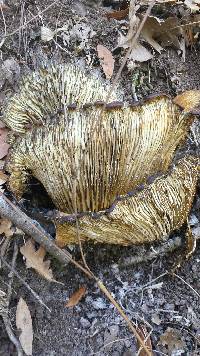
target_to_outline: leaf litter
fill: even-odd
[[[198,22],[199,18],[198,14],[191,16],[184,16],[182,21],[175,16],[170,16],[165,19],[161,19],[155,16],[149,15],[141,31],[139,39],[134,46],[132,46],[133,40],[140,23],[144,16],[143,14],[138,12],[140,8],[140,5],[135,5],[135,1],[131,0],[130,2],[128,19],[128,31],[126,35],[120,32],[119,33],[117,48],[119,47],[127,49],[128,48],[133,47],[131,52],[129,56],[129,60],[133,60],[137,62],[144,62],[154,57],[152,51],[146,48],[145,44],[150,45],[152,49],[156,51],[157,53],[161,53],[167,46],[172,46],[178,50],[184,51],[182,39],[187,39],[187,23],[191,22],[191,33],[195,28],[200,27],[200,25]],[[199,8],[200,5],[194,5]],[[190,33],[190,37],[193,37]],[[186,41],[186,45],[189,43]]]
[[[46,253],[45,249],[41,246],[40,246],[38,250],[36,250],[35,245],[32,240],[33,239],[29,239],[25,244],[25,245],[20,248],[20,251],[22,254],[26,259],[26,267],[28,268],[32,268],[36,271],[43,277],[49,281],[51,282],[55,282],[60,284],[60,282],[56,281],[54,278],[52,270],[50,267],[50,260],[44,260]]]
[[[156,51],[160,53],[164,48],[165,46],[170,45],[170,40],[172,45],[173,42],[172,39],[166,40],[161,30],[161,34],[159,35],[161,25],[162,26],[164,26],[165,21],[161,21],[155,17],[152,16],[148,18],[149,23],[149,27],[144,27],[143,32],[141,39],[142,43],[145,41],[153,47]],[[147,48],[138,42],[133,50],[132,56],[132,60],[133,59],[137,61],[142,61],[145,57],[150,59],[154,56],[153,55]],[[53,39],[53,37],[51,38],[53,31],[49,31],[49,40]],[[48,41],[48,31],[46,31],[46,39],[44,39],[44,41]],[[193,1],[184,1],[187,6],[187,2],[194,3]],[[177,38],[178,41],[178,36],[175,35],[175,43]],[[75,297],[72,295],[70,299],[72,298],[72,302]],[[159,26],[158,28],[158,32],[157,33],[156,27]],[[128,44],[127,47],[123,47],[128,49],[129,45]],[[140,58],[141,59],[136,59],[136,58]],[[35,267],[30,266],[33,268]],[[178,42],[177,43],[179,46]],[[29,268],[31,267],[26,267]]]
[[[106,77],[106,79],[110,79],[112,77],[114,68],[114,63],[115,61],[111,52],[111,51],[104,46],[99,44],[98,46],[97,44],[97,50],[98,56],[100,60],[100,62],[102,66],[104,73]]]
[[[185,353],[185,348],[186,346],[185,341],[182,340],[181,332],[179,330],[169,327],[168,327],[164,333],[164,334],[160,336],[160,339],[159,344],[164,345],[162,346],[167,346],[169,354],[171,355],[178,351],[179,351],[179,355]]]
[[[21,297],[17,305],[16,316],[16,323],[17,329],[21,331],[19,338],[22,348],[26,355],[31,356],[32,354],[33,333],[32,320],[31,315],[29,309],[25,300]]]

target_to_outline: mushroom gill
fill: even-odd
[[[84,73],[72,66],[59,66],[45,69],[27,78],[19,93],[12,98],[5,111],[4,122],[19,136],[14,138],[6,168],[10,173],[9,187],[19,199],[25,191],[29,175],[34,176],[42,183],[58,210],[67,214],[73,214],[75,210],[74,199],[79,213],[96,213],[108,210],[117,199],[147,182],[149,176],[159,172],[163,175],[148,187],[134,194],[132,198],[123,199],[115,205],[113,211],[108,214],[104,213],[98,220],[86,215],[80,219],[81,239],[90,239],[97,242],[117,243],[126,245],[164,238],[172,231],[181,226],[187,217],[194,195],[198,172],[198,159],[193,156],[184,156],[171,172],[167,172],[174,158],[175,150],[183,144],[194,116],[180,109],[178,104],[165,95],[153,97],[138,105],[125,105],[119,102],[117,94],[113,93],[112,102],[102,107],[102,101],[105,100],[107,91],[101,82],[96,79],[87,77]],[[58,238],[67,243],[76,242],[75,222],[70,222],[57,226]],[[74,195],[74,185],[77,189]]]

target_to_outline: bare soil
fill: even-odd
[[[123,260],[136,254],[144,256],[148,251],[159,248],[159,244],[152,246],[126,248],[104,245],[85,245],[84,250],[86,259],[93,272],[99,276],[123,308],[131,320],[140,325],[145,324],[150,332],[154,355],[200,355],[200,275],[200,248],[198,244],[195,252],[189,260],[184,262],[176,273],[179,277],[168,274],[162,276],[166,271],[170,272],[184,250],[184,228],[176,234],[183,238],[183,247],[177,251],[164,256],[159,256],[151,261],[147,261],[135,266],[123,267]],[[19,253],[16,265],[16,269],[47,306],[51,309],[51,313],[39,304],[29,291],[15,277],[9,313],[13,329],[17,336],[15,321],[16,306],[20,297],[24,298],[29,306],[33,322],[34,335],[33,356],[69,355],[74,356],[96,355],[129,356],[136,355],[137,346],[132,335],[114,307],[106,300],[94,283],[86,278],[81,272],[70,265],[64,268],[54,259],[51,263],[55,277],[62,285],[46,281],[33,271],[26,268],[22,257]],[[21,77],[46,61],[79,63],[79,65],[86,66],[91,73],[96,72],[104,78],[97,55],[96,48],[97,44],[102,44],[112,50],[116,47],[118,31],[123,25],[115,20],[108,21],[104,14],[106,10],[98,1],[72,1],[62,0],[40,15],[39,13],[47,8],[53,1],[24,1],[9,0],[5,3],[10,7],[4,10],[4,21],[0,14],[0,38],[4,35],[5,25],[8,36],[1,48],[0,102],[2,106],[18,88]],[[195,48],[187,48],[185,62],[176,49],[168,48],[160,55],[156,54],[151,62],[139,64],[136,70],[139,75],[139,82],[136,87],[138,99],[150,94],[164,92],[173,96],[187,89],[200,89],[200,44],[196,43]],[[72,38],[69,44],[65,43],[58,37],[56,41],[42,42],[40,35],[41,24],[52,29],[63,26],[68,22],[74,24],[83,23],[95,32],[82,49],[77,38]],[[8,337],[2,320],[0,317],[0,355],[16,355],[16,351]],[[120,82],[126,100],[133,99],[132,86],[134,72],[129,72],[125,66]],[[67,300],[80,285],[87,285],[87,293],[77,306],[71,309],[64,307]],[[3,266],[0,270],[0,289],[6,290],[10,272]],[[193,221],[196,216],[195,226],[199,227],[199,198],[197,194],[192,212]],[[124,50],[114,50],[115,74],[124,56]],[[168,328],[172,329],[174,337],[170,336],[170,342],[163,345],[160,338]],[[9,76],[5,69],[4,64],[7,59],[15,60]],[[11,244],[6,259],[11,262],[13,245]],[[76,259],[80,259],[78,248],[74,248],[72,252]],[[23,24],[34,17],[38,16],[26,26],[18,30]],[[34,192],[33,186],[29,198]],[[30,204],[34,204],[34,198]]]

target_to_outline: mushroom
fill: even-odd
[[[193,95],[183,95],[174,101],[166,95],[152,96],[141,103],[126,105],[119,101],[118,92],[112,95],[111,102],[104,104],[108,89],[97,78],[89,77],[77,67],[70,65],[62,65],[46,68],[27,77],[20,90],[10,101],[5,111],[4,121],[14,134],[11,138],[12,146],[6,168],[10,172],[9,187],[19,200],[26,188],[30,174],[41,182],[57,208],[68,217],[68,221],[63,224],[56,223],[57,229],[57,239],[64,244],[77,243],[76,230],[76,216],[79,220],[81,240],[127,245],[146,242],[166,238],[174,230],[180,227],[187,219],[194,196],[198,174],[199,160],[194,154],[190,155],[183,153],[180,159],[175,159],[175,153],[184,143],[194,116],[189,109],[193,108],[193,97],[196,104],[199,93],[194,91]],[[159,174],[159,176],[149,183],[149,177]]]

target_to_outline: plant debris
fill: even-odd
[[[1,218],[0,221],[0,234],[4,234],[5,236],[9,238],[9,237],[13,236],[13,232],[14,233],[12,229],[12,225],[11,221],[8,220],[4,218]]]
[[[150,335],[147,331],[147,329],[145,325],[139,325],[137,329],[138,332],[145,344],[147,346],[150,353],[153,356],[153,353],[151,340]],[[146,352],[143,348],[138,341],[138,355],[142,356],[146,356]]]
[[[98,45],[97,48],[98,56],[104,72],[107,79],[109,79],[112,77],[114,68],[114,63],[115,61],[113,57],[111,52],[104,46],[102,45]]]
[[[36,271],[43,277],[49,281],[54,282],[58,282],[54,279],[52,271],[50,267],[50,260],[48,260],[44,261],[44,256],[45,258],[46,252],[45,250],[41,245],[38,250],[36,250],[35,245],[30,238],[25,244],[25,245],[20,248],[20,251],[26,259],[26,267],[28,268],[32,268]]]
[[[184,353],[185,351],[185,347],[186,345],[184,341],[182,340],[181,333],[179,330],[172,328],[168,327],[163,335],[160,336],[160,341],[159,343],[164,346],[167,346],[168,351],[171,356],[174,352],[179,352],[179,355]]]
[[[7,155],[10,145],[6,142],[8,133],[8,129],[4,128],[0,128],[0,159],[4,158]]]
[[[32,85],[39,70],[45,72],[50,64],[72,63],[85,70],[90,75],[105,77],[97,52],[97,46],[101,44],[110,50],[114,59],[115,74],[124,61],[124,57],[129,47],[116,48],[118,35],[126,37],[129,30],[128,8],[130,1],[108,0],[76,0],[64,2],[49,0],[43,2],[27,1],[1,0],[0,4],[9,6],[9,10],[2,6],[0,13],[0,45],[1,49],[0,68],[0,94],[1,120],[5,108],[17,91],[21,92],[24,78],[32,72]],[[83,243],[83,253],[93,273],[103,281],[131,321],[137,325],[145,324],[151,338],[153,353],[170,355],[169,346],[158,342],[168,325],[175,328],[178,332],[177,338],[185,343],[184,347],[172,348],[171,355],[198,354],[200,345],[199,280],[199,239],[195,253],[189,260],[184,260],[179,270],[180,280],[166,273],[179,259],[179,255],[185,256],[185,236],[186,224],[181,229],[176,231],[168,240],[141,246],[126,247]],[[26,272],[23,256],[19,255],[13,268],[11,261],[13,247],[22,244],[27,235],[19,236],[15,227],[10,226],[16,237],[7,238],[3,232],[0,238],[0,256],[3,256],[0,272],[1,287],[0,302],[2,314],[7,316],[14,334],[18,340],[20,332],[13,330],[17,302],[22,295],[30,307],[35,333],[32,353],[36,356],[43,355],[88,355],[88,349],[90,354],[123,356],[136,355],[141,345],[136,343],[125,324],[109,302],[105,300],[91,280],[86,284],[90,291],[75,308],[65,308],[66,296],[71,296],[78,286],[86,283],[84,276],[66,262],[66,267],[54,262],[55,273],[66,285],[56,285],[37,275],[33,269]],[[117,80],[113,79],[114,86],[120,89],[120,99],[112,96],[111,101],[123,101],[127,106],[134,100],[134,106],[149,95],[163,92],[173,96],[186,91],[200,88],[199,62],[200,30],[199,6],[198,1],[157,0],[154,5],[132,54]],[[9,182],[3,183],[10,174],[4,170],[4,161],[10,157],[6,155],[0,160],[1,191],[5,192],[4,197],[9,198],[15,207],[39,222],[52,236],[55,232],[53,225],[46,220],[49,201],[41,184],[33,178],[27,181],[27,191],[17,203],[9,189]],[[60,115],[56,107],[49,116],[49,106],[54,102],[51,98],[45,108],[46,112],[37,111],[38,115],[35,123],[33,116],[29,117],[31,124],[25,128],[20,124],[14,128],[16,140],[32,131],[36,123],[39,130],[45,130],[42,123],[48,117],[53,129]],[[199,122],[198,117],[193,123],[182,148],[178,149],[174,164],[182,153],[181,149],[199,153]],[[9,337],[2,316],[0,316],[0,354],[4,355],[17,354],[19,350]],[[198,183],[192,209],[191,230],[199,238],[200,234],[199,211],[200,204]],[[77,109],[66,110],[72,117],[80,107],[78,86],[76,82],[71,88],[74,95],[66,97],[66,104],[77,104]],[[142,0],[134,15],[140,20],[131,33],[136,33],[150,1]],[[62,250],[63,255],[70,250],[75,262],[80,260],[79,248],[71,245]],[[74,219],[68,223],[75,226],[75,214],[73,209],[72,213],[62,212],[63,217]],[[122,263],[129,258],[137,258],[140,264],[127,266]],[[38,79],[37,95],[36,101],[42,102],[43,92]],[[59,190],[54,173],[49,175],[54,191]],[[78,209],[78,226],[80,221],[87,220],[90,215],[81,216],[82,209]],[[7,291],[7,286],[10,291],[11,300],[8,306],[7,293],[2,296],[3,291]],[[95,217],[97,225],[102,218],[100,209]],[[88,95],[87,102],[92,103],[99,99]],[[52,81],[47,87],[49,92],[54,92],[54,85]],[[91,88],[91,81],[83,79],[86,88]],[[28,95],[24,97],[23,105],[32,93],[31,86]],[[94,127],[100,111],[99,107],[93,121]],[[59,213],[50,205],[51,215]],[[90,92],[99,92],[98,87],[92,87]],[[159,178],[152,175],[148,184]],[[110,88],[106,88],[103,96],[104,100]],[[103,137],[104,143],[109,135],[106,131]],[[9,143],[13,142],[12,133],[9,133]],[[171,19],[171,28],[167,27],[167,20]],[[178,246],[178,251],[173,250],[170,246]],[[70,127],[70,140],[74,131]],[[108,217],[108,211],[103,217],[105,221]],[[75,178],[76,168],[71,174]],[[37,294],[30,293],[30,287]],[[82,172],[89,175],[91,170]],[[68,75],[65,71],[60,77]],[[124,108],[114,110],[123,112]],[[9,285],[13,278],[12,289]],[[185,119],[189,118],[189,114],[185,114]],[[11,118],[16,115],[12,111]],[[6,248],[4,242],[9,241]],[[108,18],[104,17],[107,10]],[[26,170],[30,176],[31,170]],[[166,26],[167,32],[162,30]],[[190,180],[186,185],[190,187]],[[122,114],[121,121],[125,120]],[[125,3],[125,8],[120,6]],[[195,112],[199,110],[197,105]]]
[[[31,356],[32,354],[33,333],[32,320],[31,315],[29,309],[25,300],[21,297],[17,305],[16,316],[16,325],[20,333],[19,339],[22,347],[26,355]]]
[[[86,286],[81,286],[79,289],[72,294],[65,306],[68,307],[73,307],[77,305],[81,299],[85,296],[86,292]]]

